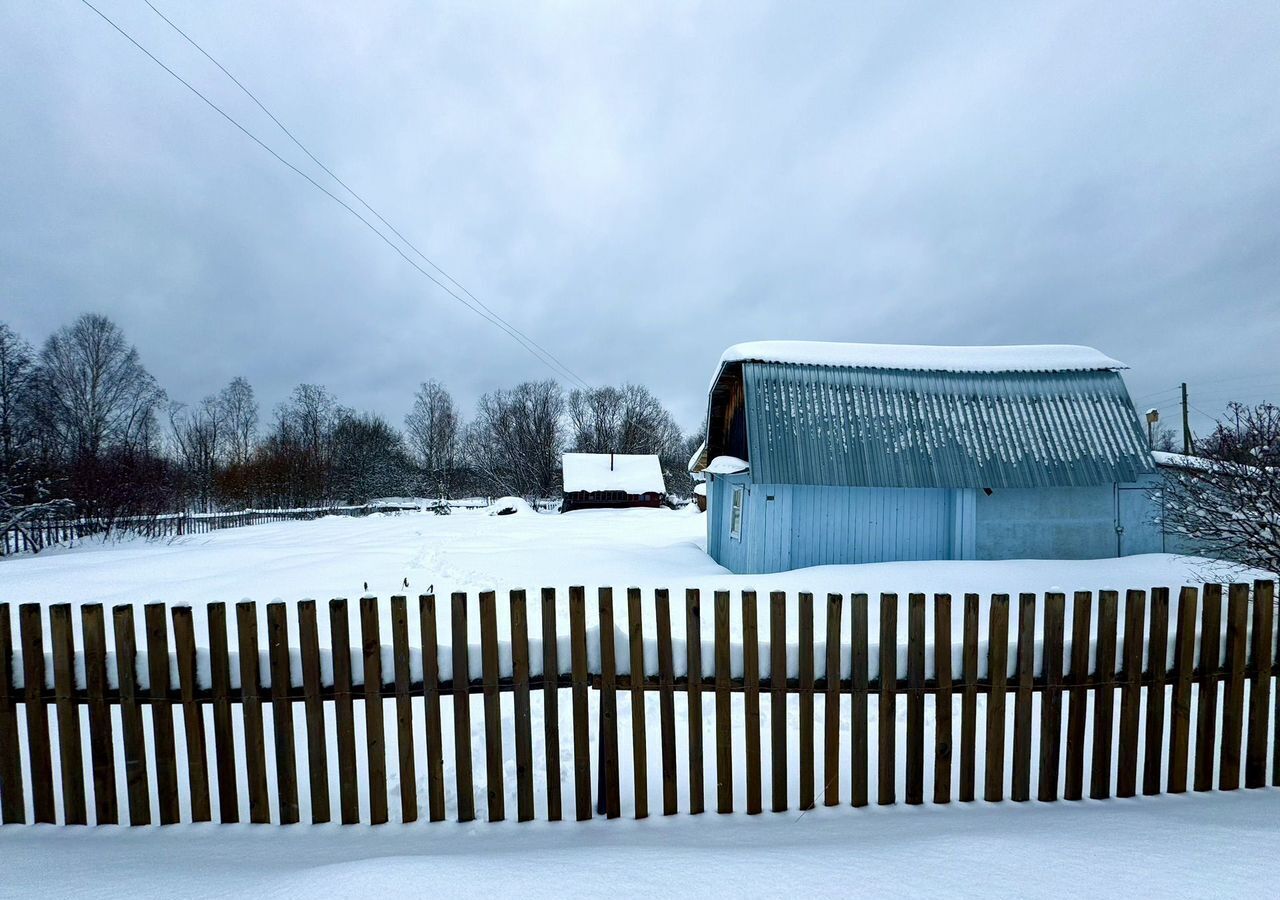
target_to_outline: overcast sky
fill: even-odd
[[[1253,401],[1280,396],[1280,4],[753,4],[153,2],[249,87],[324,162],[465,287],[593,384],[643,382],[689,427],[700,419],[707,381],[722,349],[740,340],[785,338],[933,344],[1085,343],[1129,363],[1128,384],[1141,409],[1156,404],[1173,424],[1178,381],[1191,382],[1193,405],[1212,414],[1231,396]],[[326,384],[344,402],[401,421],[419,380],[442,379],[468,412],[481,392],[550,374],[536,359],[429,282],[350,215],[256,146],[76,0],[16,0],[0,4],[0,316],[35,344],[85,310],[116,319],[174,400],[195,401],[241,373],[255,385],[266,412],[300,380]],[[108,16],[288,159],[340,193],[254,105],[140,0],[93,0]]]

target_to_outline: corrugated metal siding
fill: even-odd
[[[756,483],[893,487],[1005,488],[1094,485],[1133,481],[1155,468],[1124,383],[1117,372],[1025,373],[972,374],[854,369],[749,362],[744,364],[751,477]]]
[[[788,498],[791,512],[790,567],[921,559],[947,559],[954,557],[953,542],[955,491],[945,489],[853,488],[800,485],[770,485],[768,489]]]
[[[973,492],[947,489],[900,489],[751,484],[746,474],[714,478],[708,491],[708,551],[717,562],[736,573],[776,572],[809,566],[918,559],[973,558]],[[746,486],[742,540],[730,539],[728,529],[733,484]]]
[[[1090,486],[997,490],[988,496],[979,491],[976,497],[977,559],[1087,559],[1108,558],[1120,555],[1117,529],[1116,485]]]

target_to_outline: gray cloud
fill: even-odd
[[[766,337],[938,343],[1085,342],[1131,363],[1130,391],[1173,416],[1170,387],[1188,379],[1196,406],[1215,413],[1229,394],[1252,400],[1278,396],[1280,202],[1280,9],[1265,3],[1151,9],[1101,4],[975,6],[663,4],[500,5],[155,2],[237,74],[333,169],[478,296],[592,382],[649,383],[689,426],[700,416],[703,388],[721,350],[734,341]],[[480,392],[549,373],[529,355],[426,281],[355,221],[236,132],[75,0],[0,7],[0,316],[34,341],[86,309],[118,319],[172,397],[191,401],[244,373],[270,405],[301,380],[325,382],[345,402],[401,419],[418,380],[442,378],[468,407]],[[103,10],[292,161],[306,162],[269,121],[139,1],[101,0]]]

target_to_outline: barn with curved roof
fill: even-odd
[[[707,441],[690,468],[707,476],[708,552],[733,572],[769,572],[822,564],[931,559],[1093,558],[1161,551],[1163,540],[1149,494],[1156,467],[1120,372],[1126,366],[1091,348],[1074,346],[939,347],[801,342],[761,342],[732,346],[721,358],[708,392]]]

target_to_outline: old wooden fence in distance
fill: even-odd
[[[218,530],[287,521],[313,520],[325,516],[361,517],[376,513],[396,513],[420,510],[418,505],[397,505],[385,503],[369,503],[355,506],[330,506],[284,509],[257,509],[204,513],[189,512],[107,518],[82,517],[70,518],[52,516],[20,522],[0,531],[0,556],[26,552],[38,552],[46,548],[99,535],[119,534],[151,538],[168,538],[207,533]],[[449,501],[443,505],[453,508],[473,506],[469,501]]]
[[[826,596],[825,641],[815,639],[813,595],[799,594],[797,677],[772,677],[787,667],[787,595],[686,591],[683,601],[685,667],[676,666],[669,592],[655,592],[656,666],[647,667],[641,591],[626,592],[626,627],[617,641],[614,593],[602,588],[595,599],[600,628],[588,630],[584,589],[568,591],[569,641],[557,634],[556,591],[540,592],[542,640],[531,642],[525,592],[510,593],[510,655],[500,653],[496,595],[480,593],[480,678],[473,678],[468,596],[391,598],[391,665],[385,667],[377,599],[359,600],[357,648],[353,655],[346,600],[330,601],[331,654],[320,651],[315,601],[299,602],[295,646],[283,602],[266,605],[266,665],[258,652],[258,607],[246,601],[233,609],[240,653],[228,651],[228,609],[220,602],[206,607],[208,648],[197,648],[192,608],[150,604],[138,624],[132,607],[80,606],[82,647],[75,646],[71,606],[23,604],[17,611],[16,644],[9,605],[0,603],[0,807],[4,823],[57,822],[57,792],[65,823],[93,822],[149,824],[154,795],[160,823],[240,819],[237,757],[242,757],[250,821],[292,823],[299,819],[295,740],[305,741],[312,820],[360,822],[363,791],[371,824],[388,822],[387,758],[398,764],[400,785],[416,786],[419,766],[426,772],[424,798],[413,787],[400,793],[400,819],[444,820],[450,791],[459,821],[475,818],[469,696],[482,694],[488,820],[506,818],[500,694],[513,694],[517,819],[535,818],[535,779],[544,781],[547,818],[621,816],[618,693],[631,695],[633,816],[648,816],[647,738],[656,723],[661,760],[661,813],[702,812],[704,771],[714,778],[717,811],[733,812],[736,778],[745,786],[746,813],[762,812],[762,740],[770,741],[771,810],[897,802],[897,776],[905,769],[905,804],[973,801],[980,766],[985,800],[1041,801],[1240,788],[1280,783],[1280,695],[1272,692],[1277,657],[1273,582],[1182,588],[1174,603],[1167,589],[1126,592],[1123,645],[1117,647],[1118,593],[963,596],[961,641],[953,642],[951,597],[934,595],[931,621],[923,594],[879,597],[879,634],[869,633],[868,596]],[[675,693],[688,694],[687,760],[677,760]],[[798,760],[789,758],[787,698],[800,698]],[[441,700],[453,696],[454,744],[446,750],[442,734]],[[532,734],[530,705],[537,691],[546,705],[543,734]],[[356,749],[355,699],[364,699],[364,763]],[[572,733],[559,734],[561,690],[570,694]],[[599,692],[599,742],[590,740],[590,691]],[[657,723],[647,721],[643,697],[653,691],[659,698]],[[897,746],[897,703],[906,703],[905,746]],[[561,779],[573,781],[573,810],[561,810]],[[263,722],[268,710],[274,723],[274,752],[268,757]],[[900,669],[899,609],[906,615],[905,667]],[[789,766],[799,766],[799,797],[788,797]],[[305,734],[294,735],[294,704],[305,707]],[[703,715],[714,721],[714,747],[703,747]],[[534,771],[534,741],[545,742],[545,770]],[[731,641],[730,613],[740,603],[741,636]],[[572,747],[573,770],[561,772],[561,741]],[[926,703],[935,709],[932,746],[926,746]],[[743,741],[744,771],[734,771],[734,740]],[[625,647],[633,676],[619,673],[618,646]],[[422,650],[416,657],[408,636],[415,617]],[[175,753],[176,728],[185,730],[185,759]],[[445,782],[445,752],[455,759],[453,784]],[[268,795],[268,759],[274,759],[276,791]],[[680,768],[691,800],[680,810]],[[330,768],[336,762],[338,797],[330,797]],[[760,713],[765,702],[773,713],[765,736]],[[1012,719],[1012,753],[1006,760],[1005,728]],[[205,707],[211,707],[212,753],[207,743]],[[813,702],[827,698],[819,731]],[[393,699],[396,716],[384,722],[384,701]],[[925,797],[926,769],[934,770],[932,796]],[[841,729],[841,707],[851,710],[850,730]],[[870,698],[878,700],[878,720],[868,722]],[[959,753],[958,783],[952,784],[952,753]],[[56,794],[52,761],[55,750],[61,766]],[[869,772],[869,744],[875,741],[877,765]],[[50,734],[50,712],[58,722],[56,749]],[[87,742],[81,732],[81,706],[87,707]],[[985,729],[985,753],[979,759],[978,729]],[[852,742],[843,773],[841,742]],[[179,778],[190,802],[179,808]],[[841,650],[852,663],[842,679]],[[989,625],[980,637],[980,604]],[[980,722],[977,697],[988,698]],[[142,711],[150,707],[150,741]],[[336,761],[326,751],[336,735]]]

